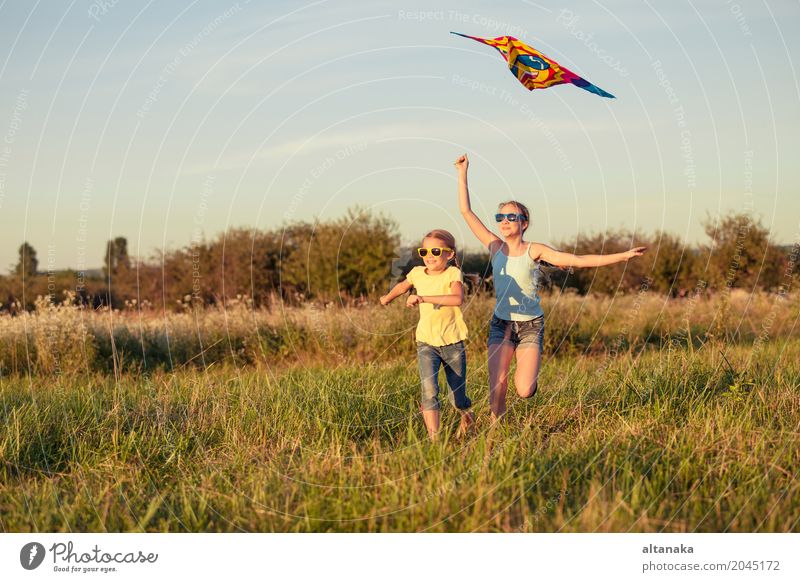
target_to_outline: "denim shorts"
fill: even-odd
[[[540,353],[542,349],[544,337],[544,315],[540,316],[528,321],[510,321],[499,318],[493,315],[490,324],[488,343],[489,346],[500,344],[506,344],[513,345],[515,349],[519,346],[528,346],[535,345],[539,347]]]
[[[421,384],[422,400],[421,404],[424,410],[440,410],[438,397],[439,389],[438,377],[440,368],[444,366],[449,391],[448,398],[455,407],[461,410],[468,410],[471,406],[471,402],[466,393],[466,355],[464,341],[443,346],[433,346],[423,342],[417,342],[418,362]]]

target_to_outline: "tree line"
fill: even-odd
[[[212,238],[142,258],[131,257],[124,236],[106,242],[102,270],[83,272],[71,271],[41,272],[36,251],[27,241],[20,246],[18,260],[7,276],[0,276],[0,310],[31,309],[37,296],[50,296],[58,302],[69,291],[76,301],[92,307],[150,306],[171,309],[220,304],[233,298],[251,300],[256,307],[270,305],[277,300],[293,303],[308,301],[352,304],[381,294],[421,261],[415,254],[416,244],[402,245],[397,224],[391,219],[356,207],[339,219],[312,222],[294,222],[272,230],[234,228]],[[577,236],[556,245],[562,250],[582,254],[606,254],[645,244],[650,251],[638,260],[597,269],[562,270],[545,266],[549,289],[572,289],[581,294],[634,292],[646,286],[649,290],[680,297],[701,291],[705,294],[732,288],[773,291],[785,286],[785,274],[797,261],[797,246],[784,249],[772,243],[768,228],[747,213],[732,213],[715,220],[708,217],[703,224],[708,241],[687,246],[681,238],[665,231],[646,234],[618,230]],[[487,253],[467,253],[460,258],[470,291],[491,290],[491,267]]]

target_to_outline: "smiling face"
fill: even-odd
[[[512,222],[505,218],[503,220],[499,225],[500,234],[505,238],[511,236],[521,236],[528,225],[528,221],[520,221]],[[512,203],[502,205],[499,209],[498,212],[502,214],[523,214],[520,208],[516,205]]]
[[[452,248],[444,241],[434,237],[425,237],[422,242],[422,248],[429,249],[425,257],[422,259],[429,272],[438,272],[443,271],[447,268],[449,260],[453,258],[454,254],[452,251],[448,252],[443,252],[437,257],[433,255],[430,249],[435,248]]]

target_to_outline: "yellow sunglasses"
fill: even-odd
[[[443,252],[453,252],[453,249],[445,247],[435,247],[431,248],[417,248],[418,255],[422,258],[426,257],[429,251],[435,257],[441,256]]]

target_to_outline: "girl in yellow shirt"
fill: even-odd
[[[418,252],[426,265],[412,268],[406,278],[380,299],[382,305],[387,305],[396,298],[414,288],[415,293],[410,295],[406,302],[407,307],[419,306],[420,319],[416,329],[418,360],[422,392],[422,414],[430,439],[435,440],[439,430],[439,394],[438,376],[439,370],[443,365],[449,389],[449,400],[461,412],[461,423],[457,434],[462,435],[474,421],[470,410],[471,402],[466,392],[466,356],[464,342],[467,337],[467,328],[460,309],[463,299],[462,273],[458,266],[455,240],[452,234],[445,230],[437,229],[425,234]]]

